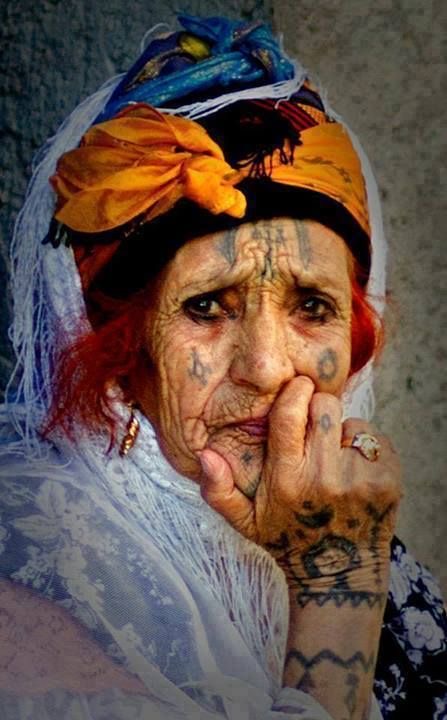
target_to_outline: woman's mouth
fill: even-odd
[[[246,433],[251,436],[259,438],[267,439],[268,429],[268,417],[266,416],[262,418],[257,418],[250,420],[238,423],[234,423],[233,426],[241,431]]]

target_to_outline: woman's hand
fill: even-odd
[[[341,402],[333,395],[317,392],[310,378],[301,376],[293,379],[284,387],[269,413],[269,431],[264,465],[255,497],[251,501],[237,488],[234,472],[226,460],[212,449],[206,449],[200,454],[205,474],[201,486],[204,499],[242,534],[262,546],[273,555],[285,573],[289,591],[289,626],[283,680],[284,685],[308,691],[324,706],[335,720],[368,718],[375,663],[388,584],[390,544],[394,529],[397,506],[401,495],[399,463],[388,441],[380,435],[380,457],[371,463],[356,449],[341,446],[342,440],[350,440],[358,431],[370,431],[369,425],[361,420],[341,421]]]
[[[351,419],[341,423],[341,403],[334,395],[315,392],[312,380],[302,376],[294,378],[284,388],[270,411],[266,458],[257,492],[253,499],[249,499],[237,488],[233,471],[225,459],[213,450],[205,449],[201,455],[204,476],[201,488],[204,499],[239,532],[268,550],[284,570],[289,586],[306,591],[325,592],[376,591],[383,589],[382,566],[388,566],[389,546],[393,533],[397,508],[401,494],[399,462],[388,440],[380,435],[381,452],[377,461],[369,462],[357,449],[341,447],[342,438],[351,438],[359,431],[372,431],[365,421]]]

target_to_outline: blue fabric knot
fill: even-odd
[[[199,101],[225,93],[291,79],[294,75],[294,66],[283,54],[269,27],[261,22],[248,22],[233,21],[220,17],[201,18],[181,13],[178,18],[184,30],[151,42],[117,87],[96,122],[107,120],[128,105],[143,102],[158,107],[175,107],[181,104]]]

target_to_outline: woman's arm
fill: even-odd
[[[393,534],[397,506],[401,495],[399,463],[386,438],[381,438],[381,454],[378,462],[369,462],[354,448],[341,448],[342,435],[348,438],[369,426],[359,419],[341,423],[341,403],[334,396],[314,392],[313,382],[298,376],[285,387],[271,411],[268,445],[262,477],[254,500],[247,499],[236,487],[229,467],[218,454],[206,449],[201,457],[206,475],[201,487],[205,499],[241,533],[266,548],[285,572],[290,596],[290,624],[283,685],[297,687],[310,693],[330,712],[334,720],[361,720],[368,717],[375,663],[388,584],[390,542]]]
[[[311,693],[334,717],[349,720],[364,720],[369,717],[373,681],[384,606],[384,594],[380,592],[346,590],[343,594],[334,593],[328,588],[315,587],[315,592],[304,596],[292,584],[289,588],[290,608],[290,623],[283,679],[284,684]]]

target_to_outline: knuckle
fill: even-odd
[[[399,501],[402,496],[402,485],[399,476],[394,473],[385,470],[379,474],[375,473],[369,480],[368,485],[367,492],[369,496],[374,498],[383,505]]]
[[[327,496],[334,502],[343,506],[347,504],[352,498],[352,492],[344,484],[340,483],[331,483],[327,490]]]

